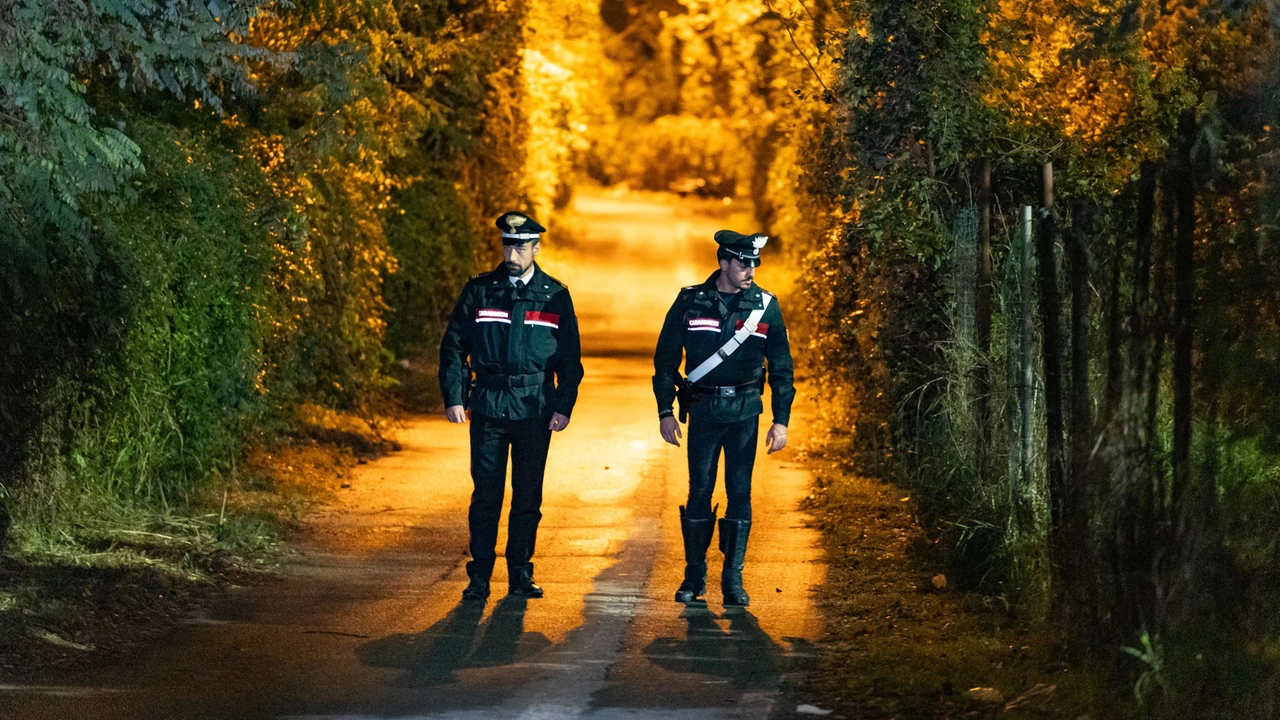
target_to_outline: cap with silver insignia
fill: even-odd
[[[760,250],[768,242],[768,236],[759,233],[751,234],[744,234],[729,230],[721,230],[715,233],[714,239],[720,245],[717,255],[721,259],[736,258],[744,265],[750,267],[756,267],[760,265]]]
[[[539,240],[542,233],[546,232],[546,229],[529,216],[519,211],[511,211],[502,214],[496,221],[496,226],[502,231],[503,244],[510,245],[516,245]]]

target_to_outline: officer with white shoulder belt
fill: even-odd
[[[719,267],[703,284],[682,288],[667,315],[655,350],[653,383],[663,440],[678,447],[685,413],[688,417],[688,459],[690,483],[687,505],[679,507],[686,564],[684,579],[675,595],[676,602],[699,602],[706,591],[706,554],[717,522],[711,503],[720,455],[723,451],[728,508],[719,522],[719,547],[725,556],[721,582],[724,605],[749,605],[749,597],[743,588],[742,573],[752,518],[750,494],[765,379],[771,388],[772,423],[764,440],[770,454],[785,448],[791,404],[795,396],[792,358],[782,313],[777,298],[753,283],[767,236],[722,230],[715,234]],[[679,398],[681,417],[678,421],[672,404]],[[683,359],[686,378],[679,375]]]

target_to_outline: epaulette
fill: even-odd
[[[703,286],[702,284],[701,284],[682,287],[677,294],[677,299],[680,301],[691,302],[694,297],[699,293]]]
[[[568,289],[566,284],[558,279],[544,272],[543,273],[546,278],[563,288],[567,290]]]

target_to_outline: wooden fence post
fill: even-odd
[[[1034,318],[1031,310],[1034,300],[1032,281],[1034,231],[1032,206],[1028,205],[1023,207],[1023,238],[1020,288],[1022,311],[1019,331],[1020,345],[1019,367],[1021,372],[1021,381],[1019,389],[1019,397],[1021,432],[1020,469],[1021,480],[1026,492],[1030,489],[1034,481],[1032,460],[1033,446],[1034,374],[1032,357],[1034,338]]]
[[[1050,538],[1051,550],[1064,551],[1062,535],[1066,496],[1065,489],[1063,387],[1061,358],[1062,338],[1055,244],[1057,230],[1053,213],[1054,192],[1052,162],[1046,162],[1042,167],[1043,192],[1040,227],[1037,236],[1037,246],[1040,292],[1040,305],[1043,331],[1042,350],[1046,397],[1046,441],[1051,518]],[[1064,557],[1055,551],[1057,557]]]

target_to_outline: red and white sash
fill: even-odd
[[[748,336],[755,333],[760,326],[760,321],[772,298],[768,293],[762,293],[762,307],[752,311],[730,339],[718,350],[689,373],[687,380],[692,383],[699,380],[717,367],[734,352],[738,349]]]

